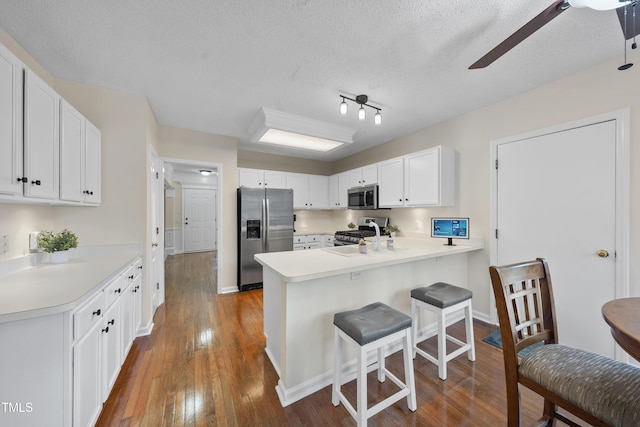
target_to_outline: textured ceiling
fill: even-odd
[[[488,0],[484,1],[404,0],[107,0],[2,0],[0,25],[55,77],[146,95],[160,124],[238,137],[240,149],[259,149],[248,141],[247,127],[262,106],[355,128],[354,143],[325,154],[269,149],[264,151],[329,161],[333,161],[557,79],[615,57],[623,58],[623,36],[614,11],[599,12],[588,9],[570,9],[486,69],[468,71],[467,67],[549,5],[554,0]],[[371,104],[382,108],[383,125],[374,127],[371,109],[366,122],[357,122],[355,104],[350,104],[349,116],[338,115],[339,93],[349,95],[368,94]]]

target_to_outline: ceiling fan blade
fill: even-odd
[[[640,9],[638,9],[636,5],[631,5],[623,7],[617,8],[616,11],[618,16],[622,31],[626,40],[628,40],[639,34],[640,34]],[[626,29],[625,27],[625,7],[627,10],[627,14]],[[635,11],[635,24],[634,21],[634,9]]]
[[[563,0],[556,0],[556,1],[522,27],[469,67],[469,69],[474,69],[483,68],[489,65],[513,48],[542,27],[556,17],[570,6]]]

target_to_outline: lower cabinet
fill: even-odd
[[[100,413],[103,403],[106,401],[135,338],[140,322],[141,286],[141,260],[138,260],[118,276],[112,280],[83,305],[72,312],[73,326],[72,367],[73,386],[72,395],[73,427],[82,427],[94,425]]]

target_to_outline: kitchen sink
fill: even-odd
[[[393,252],[398,251],[406,250],[406,248],[400,248],[388,249],[385,247],[381,247],[380,250],[376,251],[369,247],[366,254],[360,254],[358,245],[348,245],[344,246],[340,246],[328,247],[321,248],[326,251],[344,256],[354,257],[355,256],[378,255],[388,254]]]

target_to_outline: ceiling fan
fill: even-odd
[[[636,5],[639,0],[557,0],[514,33],[469,67],[469,69],[473,69],[484,68],[492,63],[563,12],[570,7],[582,8],[586,7],[597,10],[608,10],[617,9],[618,17],[626,40],[633,38],[640,33],[640,13],[636,13]],[[632,6],[632,11],[627,15],[627,6]]]

